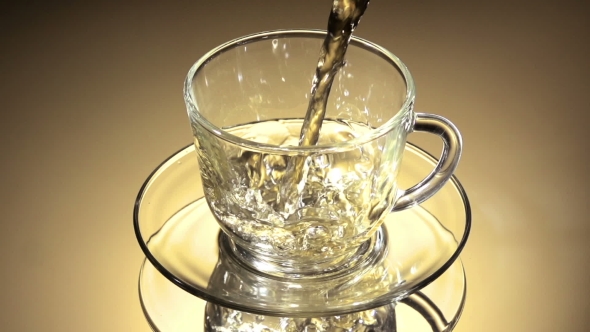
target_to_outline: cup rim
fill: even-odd
[[[192,89],[192,81],[201,68],[217,55],[235,47],[270,38],[285,38],[302,37],[324,39],[327,32],[326,30],[304,29],[283,29],[266,31],[247,35],[226,42],[214,48],[205,54],[192,65],[185,79],[184,86],[184,97],[190,119],[195,121],[211,134],[223,140],[247,149],[270,153],[293,154],[325,153],[351,149],[367,143],[388,133],[403,120],[408,113],[413,114],[412,110],[415,97],[415,84],[407,66],[396,56],[385,48],[363,38],[352,36],[351,40],[349,45],[363,49],[379,56],[393,65],[400,71],[406,84],[406,90],[404,102],[396,114],[378,127],[371,129],[359,136],[349,140],[327,145],[299,146],[282,146],[252,141],[236,136],[213,124],[201,114]],[[413,126],[414,117],[410,116],[408,130]]]

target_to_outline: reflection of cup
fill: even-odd
[[[426,296],[422,292],[418,292],[401,301],[412,311],[413,322],[409,324],[406,321],[401,330],[396,318],[398,314],[396,308],[398,304],[394,303],[380,307],[354,313],[332,316],[310,318],[290,317],[279,317],[253,314],[228,308],[212,303],[206,303],[204,332],[231,331],[297,332],[302,331],[370,331],[375,332],[422,331],[443,332],[452,330],[457,322],[457,318],[447,321],[438,307]]]
[[[424,331],[424,326],[430,326],[426,331],[450,331],[456,322],[458,315],[448,320],[432,299],[420,291],[393,299],[387,304],[366,310],[357,310],[347,313],[343,312],[337,315],[327,315],[321,310],[334,303],[329,303],[332,298],[331,294],[337,293],[337,301],[341,304],[354,301],[355,292],[362,291],[365,298],[372,293],[377,297],[380,289],[387,289],[394,280],[396,272],[387,260],[383,251],[366,271],[359,270],[347,275],[317,283],[311,283],[307,280],[302,280],[303,284],[298,284],[289,279],[268,277],[243,268],[228,249],[226,235],[219,234],[219,258],[209,281],[208,289],[213,290],[218,294],[227,297],[228,303],[236,301],[243,302],[239,297],[263,304],[270,300],[279,303],[285,303],[305,307],[316,306],[315,316],[302,315],[299,313],[265,309],[273,314],[272,316],[261,312],[246,312],[222,306],[213,302],[207,302],[205,309],[205,332],[224,331],[255,331],[278,332],[289,331],[293,332],[304,331],[371,331],[375,332]],[[416,322],[408,323],[406,310],[413,311],[410,315],[415,322],[417,317],[423,317]],[[402,318],[399,324],[396,317],[400,314],[396,309],[402,303]],[[381,229],[378,236],[387,237],[385,229]],[[325,294],[323,298],[317,294]]]
[[[347,62],[334,79],[318,146],[297,147],[302,119],[305,115],[314,68],[325,32],[313,31],[277,31],[248,36],[226,43],[202,57],[190,70],[185,85],[185,98],[194,135],[206,199],[221,228],[232,240],[234,251],[252,268],[276,275],[307,276],[340,269],[347,266],[374,234],[389,211],[403,209],[428,199],[448,180],[457,165],[461,151],[461,137],[453,125],[441,117],[413,112],[414,84],[409,72],[397,57],[380,47],[362,39],[353,38],[347,52]],[[423,181],[406,191],[398,190],[396,178],[407,136],[412,130],[440,134],[444,143],[444,150],[436,169]],[[295,177],[293,167],[298,164],[303,166],[300,177]]]
[[[335,316],[307,318],[287,317],[277,317],[251,314],[227,308],[211,303],[207,303],[205,310],[205,332],[228,331],[255,331],[276,332],[323,331],[362,331],[385,332],[397,332],[395,312],[395,303],[377,308],[354,313],[346,314]]]

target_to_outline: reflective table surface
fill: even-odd
[[[253,32],[284,28],[324,28],[331,1],[176,1],[152,3],[128,1],[89,1],[76,4],[59,1],[23,1],[4,6],[0,12],[0,68],[1,152],[0,193],[2,236],[0,322],[5,331],[150,331],[139,302],[137,285],[139,270],[144,258],[133,233],[132,208],[139,187],[157,164],[192,139],[182,95],[182,83],[190,65],[205,52],[230,39]],[[463,133],[464,155],[456,173],[469,197],[474,217],[469,241],[461,256],[467,276],[467,303],[455,331],[562,331],[581,332],[590,330],[590,277],[590,212],[587,167],[590,80],[588,6],[581,1],[505,1],[464,3],[456,1],[405,2],[374,0],[355,34],[384,46],[405,61],[413,75],[417,86],[416,111],[437,113],[451,119]],[[440,149],[438,139],[414,134],[412,141],[437,156]]]

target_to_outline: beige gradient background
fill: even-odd
[[[142,256],[132,230],[132,206],[140,185],[156,164],[192,140],[182,97],[182,83],[189,66],[206,51],[227,40],[252,32],[282,28],[324,28],[331,1],[210,0],[125,2],[24,1],[0,7],[0,157],[1,250],[0,261],[0,330],[5,331],[148,331],[137,296],[137,279]],[[410,67],[417,85],[417,110],[440,114],[454,121],[464,135],[464,156],[457,172],[473,204],[473,227],[471,237],[462,256],[468,275],[468,300],[457,332],[536,331],[590,332],[590,211],[587,167],[590,81],[590,14],[584,1],[413,1],[373,0],[356,34],[380,44],[394,52]],[[412,139],[434,153],[439,153],[438,141],[415,134]]]

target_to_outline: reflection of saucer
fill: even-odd
[[[446,272],[428,286],[404,299],[395,306],[395,321],[396,329],[392,329],[391,332],[450,332],[458,321],[465,303],[466,287],[463,265],[460,260],[456,260]],[[204,330],[205,302],[177,287],[156,270],[152,264],[146,259],[141,270],[139,282],[139,290],[142,307],[147,320],[154,331],[160,332],[196,332]]]
[[[221,256],[217,239],[219,229],[204,201],[194,146],[189,146],[165,161],[147,180],[140,192],[134,213],[135,230],[141,246],[151,264],[173,283],[188,292],[216,304],[243,311],[276,316],[328,316],[371,309],[407,297],[431,283],[453,264],[466,241],[470,226],[470,211],[467,198],[460,184],[454,177],[434,196],[423,204],[404,211],[392,213],[384,223],[389,239],[385,253],[379,261],[354,274],[325,279],[282,280],[265,276],[232,264]],[[417,147],[407,144],[399,177],[400,186],[409,186],[419,182],[435,165],[435,160]]]

